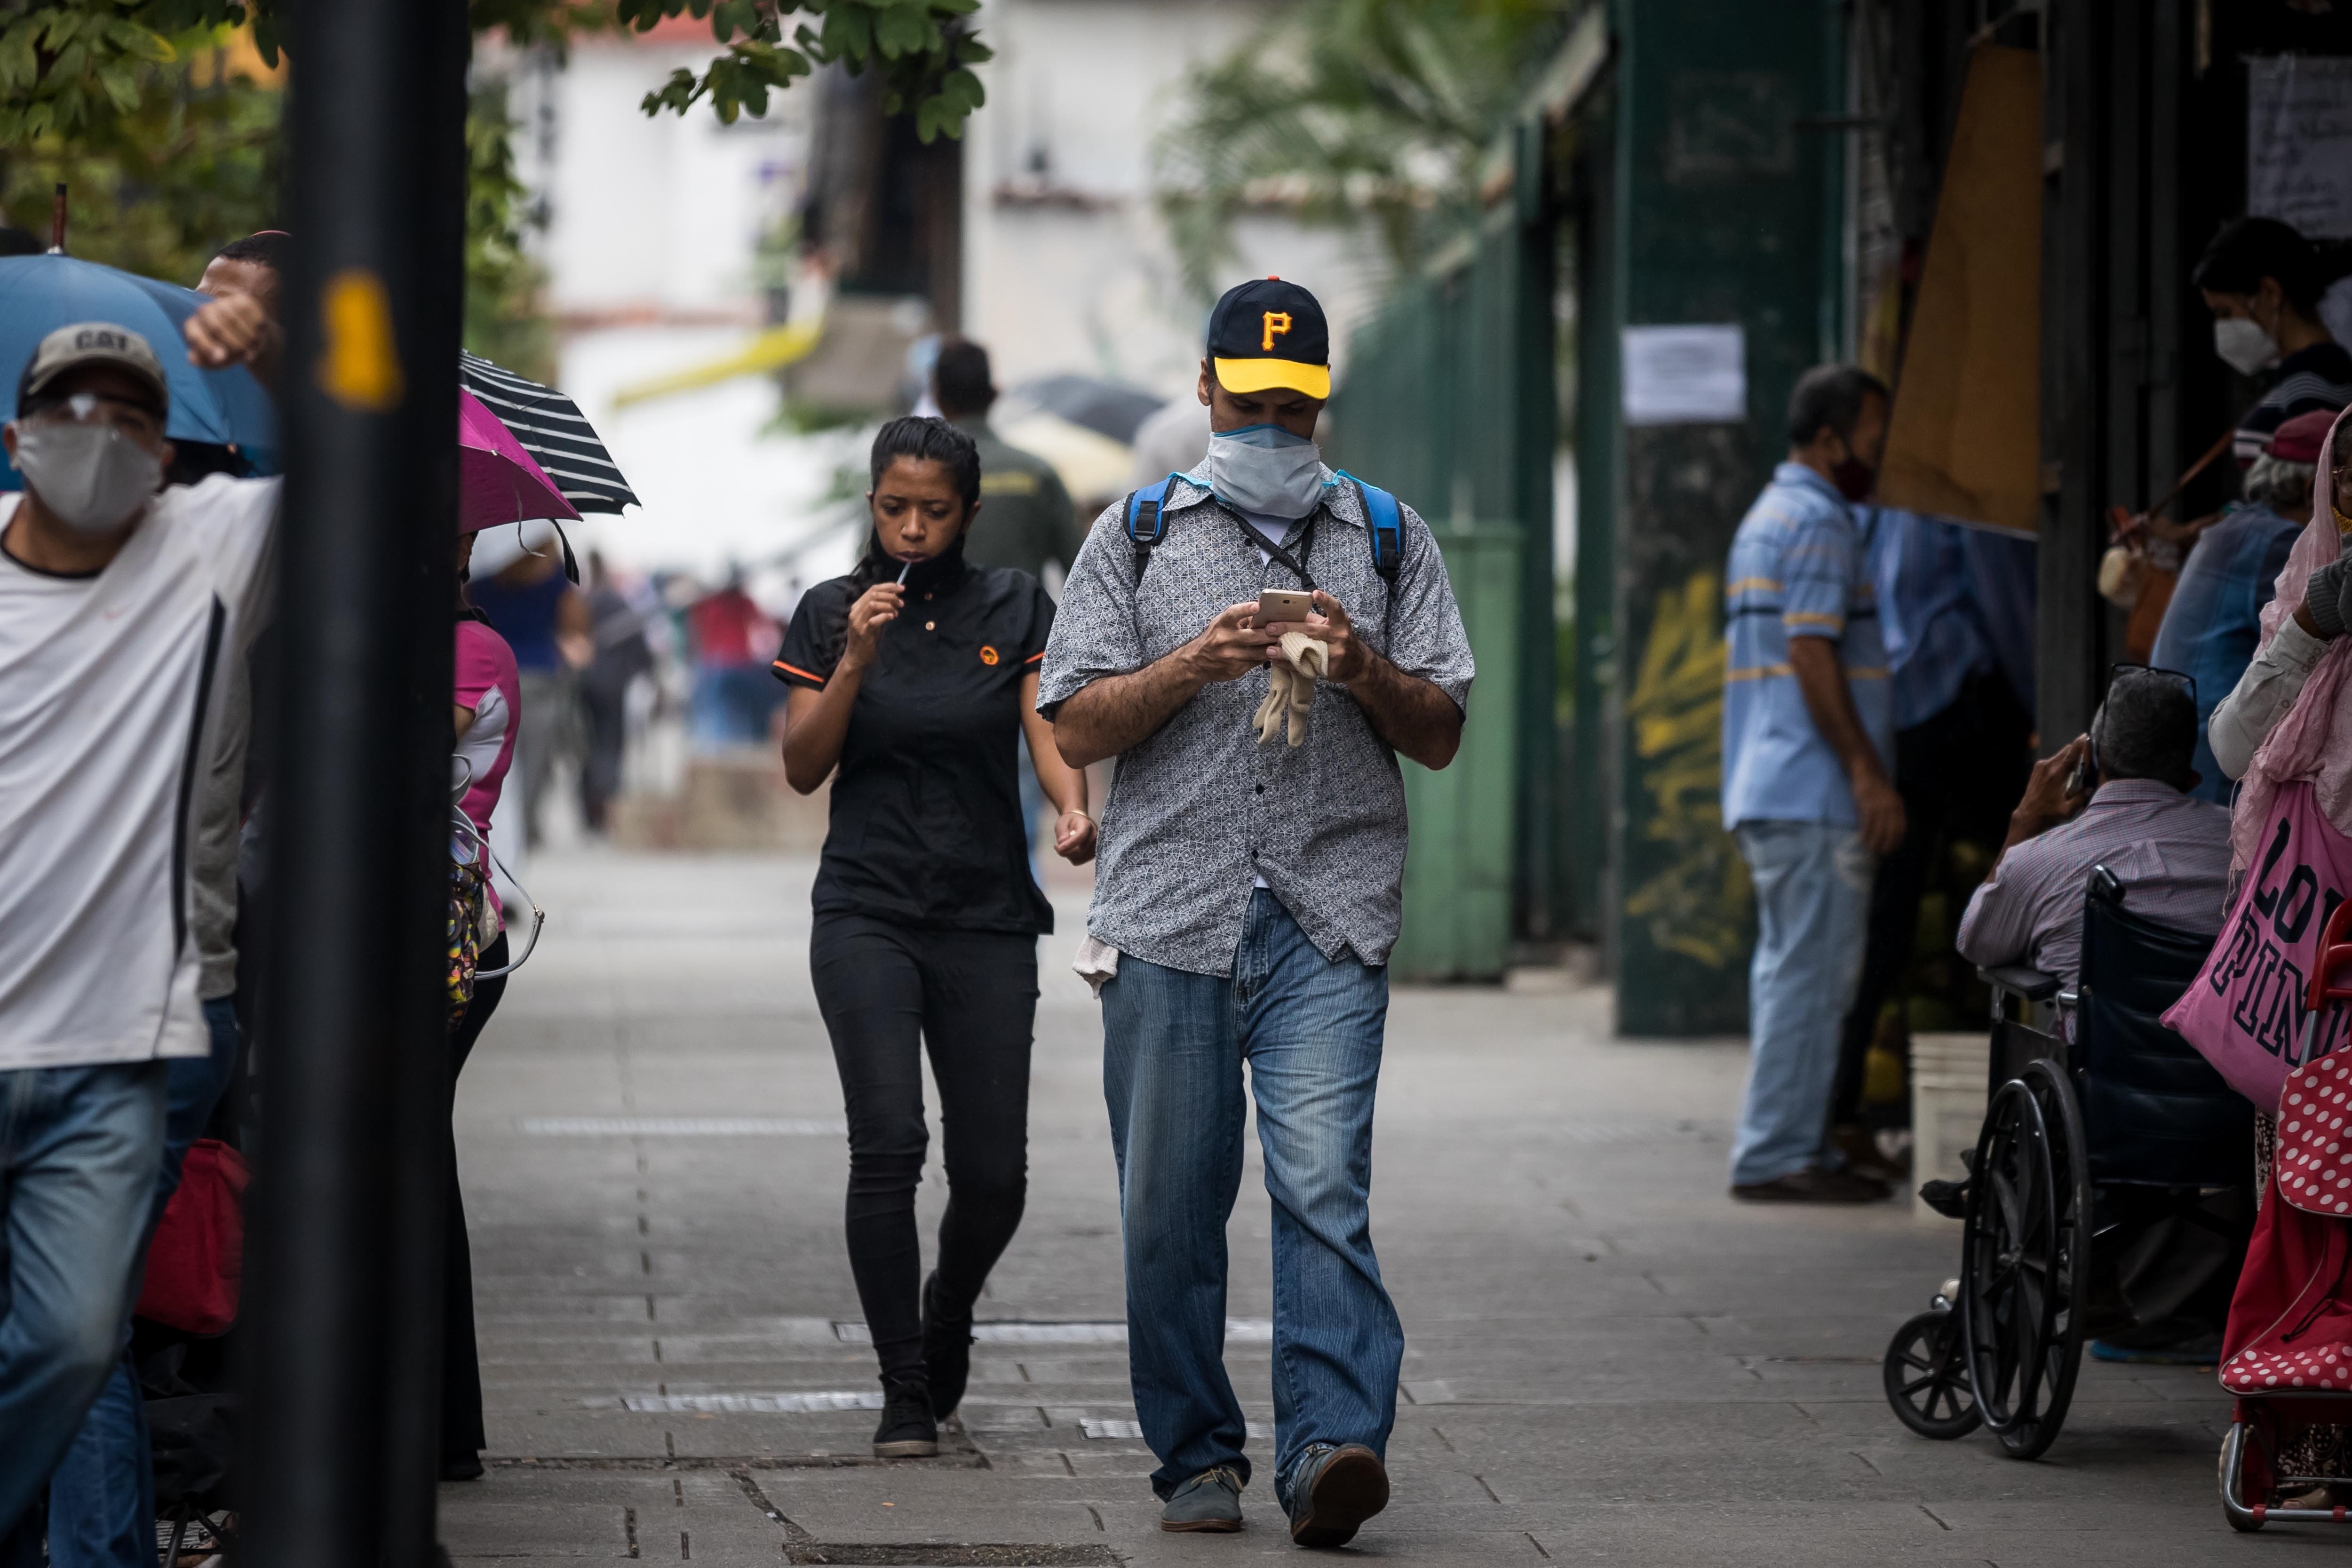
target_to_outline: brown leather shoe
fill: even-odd
[[[1843,1204],[1864,1204],[1884,1201],[1892,1194],[1886,1184],[1851,1172],[1808,1169],[1761,1183],[1733,1185],[1730,1190],[1733,1198],[1748,1202]]]
[[[1867,1177],[1896,1185],[1906,1181],[1910,1173],[1908,1158],[1898,1162],[1890,1160],[1880,1151],[1874,1137],[1868,1128],[1858,1124],[1845,1124],[1831,1129],[1830,1141],[1844,1158],[1843,1168]]]

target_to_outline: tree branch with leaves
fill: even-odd
[[[719,52],[700,72],[681,69],[642,103],[647,114],[687,110],[705,100],[723,123],[764,113],[771,95],[822,64],[881,74],[889,111],[913,110],[921,140],[957,135],[986,95],[974,68],[992,57],[968,24],[980,0],[469,0],[469,18],[476,34],[500,33],[518,47],[562,44],[576,34],[617,28],[644,33],[681,16],[709,22]],[[0,0],[0,146],[20,146],[46,137],[70,142],[101,135],[140,109],[140,68],[175,60],[175,38],[249,24],[256,47],[273,68],[279,58],[284,0]]]
[[[1587,0],[1308,0],[1275,16],[1241,46],[1192,72],[1181,114],[1156,142],[1157,199],[1191,289],[1213,296],[1216,268],[1231,257],[1233,225],[1252,208],[1276,207],[1315,225],[1371,226],[1394,267],[1410,269],[1476,216],[1481,163]]]

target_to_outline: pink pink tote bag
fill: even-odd
[[[2271,801],[2259,848],[2220,937],[2198,978],[2162,1020],[2189,1041],[2235,1089],[2266,1114],[2276,1112],[2286,1078],[2298,1068],[2346,1043],[2347,1002],[2330,998],[2314,1024],[2307,1015],[2315,957],[2332,916],[2352,891],[2352,844],[2319,811],[2309,781],[2280,784]]]

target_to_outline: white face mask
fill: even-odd
[[[2240,374],[2251,376],[2280,358],[2280,347],[2270,332],[2251,318],[2219,318],[2213,322],[2215,353]]]
[[[48,511],[75,531],[94,534],[110,533],[130,522],[162,483],[163,467],[152,452],[109,426],[30,420],[18,424],[15,467]]]
[[[1275,425],[1258,425],[1213,434],[1208,456],[1189,476],[1210,488],[1219,500],[1242,511],[1290,519],[1303,517],[1314,509],[1323,488],[1318,447],[1312,441]]]

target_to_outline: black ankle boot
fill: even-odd
[[[927,1280],[922,1294],[923,1353],[927,1383],[936,1417],[943,1419],[956,1411],[967,1385],[970,1368],[970,1347],[974,1342],[969,1315],[960,1321],[946,1321],[937,1311],[938,1276],[935,1271]]]
[[[875,1457],[887,1458],[933,1457],[938,1453],[938,1430],[929,1394],[920,1382],[897,1384],[886,1388],[886,1402],[874,1441]]]

